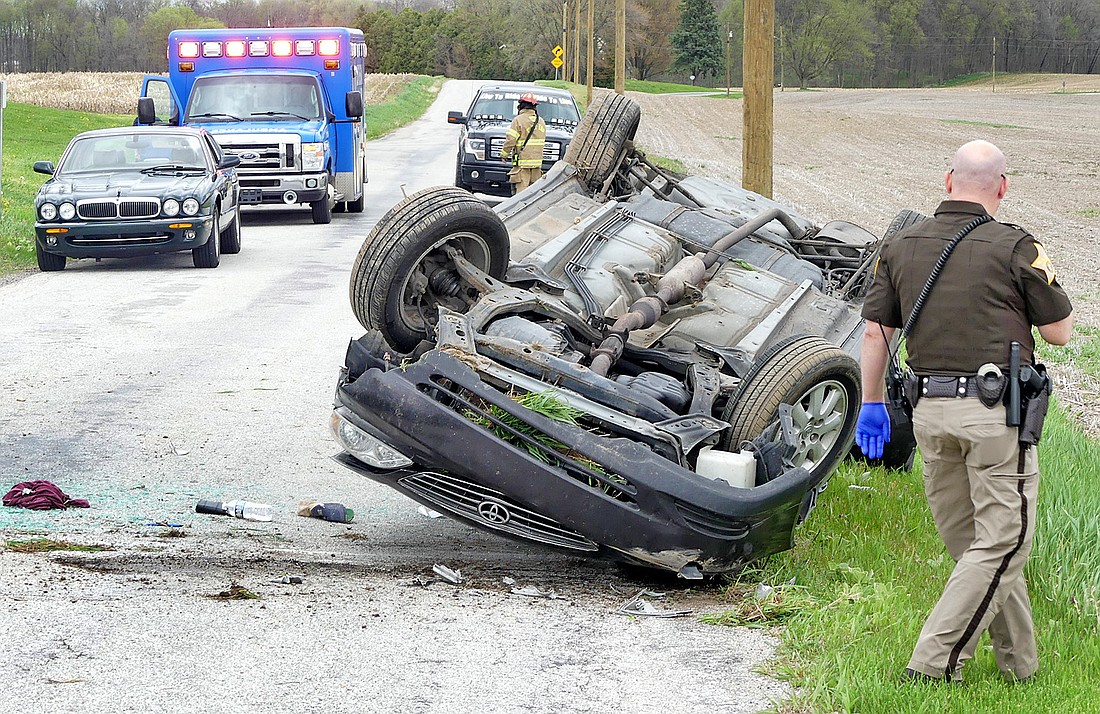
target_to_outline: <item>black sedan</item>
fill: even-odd
[[[233,254],[240,252],[239,184],[235,168],[240,158],[225,154],[209,133],[196,128],[136,126],[83,132],[72,139],[56,166],[47,160],[34,163],[34,171],[52,176],[38,191],[35,201],[37,262],[42,271],[62,271],[68,258],[121,258],[191,250],[195,267],[216,268],[222,253]]]

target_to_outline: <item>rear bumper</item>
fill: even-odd
[[[392,487],[420,503],[487,531],[572,552],[645,564],[686,574],[728,572],[747,562],[790,548],[801,505],[814,486],[810,473],[796,468],[754,489],[737,489],[702,477],[654,453],[648,446],[626,439],[594,435],[586,430],[556,422],[526,409],[483,382],[473,370],[446,354],[432,351],[415,364],[401,369],[368,368],[353,380],[341,379],[336,396],[336,410],[414,460],[414,466],[390,471],[375,470],[345,454],[337,459],[356,472]],[[541,453],[548,463],[472,421],[467,415],[480,415],[483,422],[492,420],[491,406],[515,415],[541,433],[570,447],[568,455],[544,449]]]

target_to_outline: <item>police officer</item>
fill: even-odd
[[[973,656],[981,632],[989,630],[998,667],[1009,680],[1028,680],[1038,666],[1030,604],[1022,572],[1031,549],[1039,474],[1035,450],[1020,445],[1018,427],[1007,426],[1004,402],[978,394],[976,373],[1009,374],[1011,341],[1019,342],[1022,364],[1031,364],[1034,356],[1033,324],[1046,342],[1060,346],[1069,340],[1074,325],[1071,304],[1042,245],[1021,227],[990,221],[972,229],[950,254],[907,336],[908,366],[919,379],[913,418],[914,433],[922,455],[926,496],[938,531],[956,564],[939,600],[924,625],[904,675],[913,679],[960,680],[962,664]],[[889,342],[896,329],[905,325],[946,244],[977,217],[994,216],[1008,188],[1005,157],[995,145],[974,140],[959,148],[944,179],[948,198],[937,207],[934,217],[899,232],[884,242],[862,313],[867,321],[862,344],[863,402],[857,425],[856,442],[868,457],[877,458],[890,437],[890,422],[884,402],[884,376],[889,357]]]
[[[508,129],[501,151],[501,159],[512,164],[512,168],[509,172],[509,178],[514,187],[513,195],[525,189],[542,175],[542,164],[546,133],[545,123],[537,113],[538,99],[532,92],[522,94],[518,102],[518,113]]]

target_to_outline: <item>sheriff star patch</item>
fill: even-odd
[[[1037,253],[1036,259],[1031,263],[1031,267],[1044,274],[1048,284],[1052,284],[1056,276],[1052,263],[1044,248],[1040,243],[1036,242],[1035,246]]]

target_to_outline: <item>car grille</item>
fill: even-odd
[[[151,233],[142,235],[107,235],[73,238],[66,239],[69,244],[79,246],[108,245],[153,245],[165,243],[171,240],[171,236],[162,234]]]
[[[157,217],[160,212],[160,200],[152,197],[146,198],[89,199],[78,201],[76,206],[78,217],[84,220],[137,219],[147,219]]]
[[[509,436],[503,439],[515,448],[524,450],[550,468],[554,468],[589,488],[621,502],[635,504],[636,487],[621,475],[604,473],[598,465],[590,462],[582,463],[570,454],[552,447],[556,440],[529,424],[522,424],[522,430],[506,423],[477,396],[465,389],[454,391],[437,382],[430,388],[420,387],[434,400],[448,407],[473,423],[500,436],[502,432]]]
[[[556,162],[561,156],[561,142],[547,140],[544,146],[543,159],[544,162]],[[501,152],[505,139],[500,137],[494,137],[489,140],[489,159],[501,160]]]
[[[736,540],[744,538],[750,531],[749,525],[743,521],[725,516],[681,501],[675,501],[676,508],[687,524],[695,530],[705,534],[725,539]]]
[[[552,546],[590,552],[598,550],[597,544],[580,534],[562,525],[553,519],[521,506],[498,491],[465,480],[454,476],[431,472],[423,472],[399,479],[401,486],[441,509],[474,521],[486,527]]]

